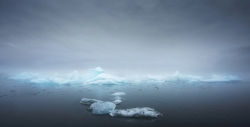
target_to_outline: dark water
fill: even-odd
[[[2,78],[0,84],[0,127],[74,127],[106,127],[123,127],[134,126],[138,127],[142,126],[146,127],[150,126],[163,127],[209,127],[213,126],[224,127],[250,127],[250,86],[249,82],[219,83],[211,83],[201,84],[193,83],[187,84],[179,82],[177,83],[170,83],[146,85],[138,85],[110,86],[88,86],[74,85],[38,85],[8,80]],[[122,118],[110,117],[108,114],[104,115],[95,115],[88,111],[87,110],[88,107],[80,104],[79,102],[82,97],[109,101],[112,100],[111,94],[118,91],[127,92],[122,103],[115,108],[119,109],[123,109],[139,107],[150,107],[164,114],[155,119],[137,118]]]

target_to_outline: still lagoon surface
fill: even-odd
[[[0,82],[0,126],[3,127],[85,127],[134,127],[206,127],[210,127],[214,126],[219,127],[250,127],[250,82],[241,81],[233,82],[219,82],[199,83],[167,82],[155,84],[154,83],[145,85],[143,84],[109,85],[65,85],[39,84],[33,84],[23,81],[23,82],[11,80],[5,77],[1,77]],[[112,117],[108,114],[99,115],[93,114],[87,110],[88,106],[83,105],[79,103],[82,98],[88,98],[106,101],[112,101],[113,97],[111,94],[115,92],[125,92],[126,96],[122,96],[122,103],[116,106],[116,109],[124,109],[140,107],[150,107],[163,114],[163,116],[159,116],[156,118],[128,118]]]

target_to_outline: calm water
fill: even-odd
[[[167,83],[155,85],[138,85],[110,86],[100,86],[62,85],[40,85],[8,80],[2,78],[0,84],[0,127],[56,127],[97,127],[101,126],[114,127],[142,126],[171,127],[186,127],[205,126],[209,127],[214,126],[223,127],[221,126],[230,127],[250,127],[250,86],[249,82],[219,83],[210,83],[202,84],[193,83],[187,84],[179,82],[177,83]],[[111,101],[113,96],[111,94],[118,91],[127,92],[122,103],[115,108],[119,109],[123,109],[139,107],[150,107],[164,114],[155,119],[135,118],[121,118],[111,117],[107,114],[105,115],[95,115],[88,111],[87,110],[88,107],[80,104],[79,102],[81,98],[92,98],[107,101]]]

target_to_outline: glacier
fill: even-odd
[[[113,110],[115,109],[116,105],[112,102],[105,102],[100,101],[96,102],[90,105],[90,106],[89,110],[92,111],[93,114],[104,114],[108,113]]]
[[[141,107],[143,108],[138,108],[122,109],[116,109],[109,112],[110,116],[125,117],[151,117],[155,118],[159,115],[163,115],[160,112],[156,111],[152,108],[146,107]]]
[[[29,83],[36,84],[57,84],[61,85],[70,84],[93,85],[118,85],[135,84],[133,85],[140,84],[160,84],[166,82],[181,82],[185,83],[202,82],[225,82],[236,81],[240,81],[241,79],[236,76],[224,76],[214,75],[210,77],[212,78],[203,78],[202,76],[188,75],[180,74],[177,70],[173,75],[157,76],[152,75],[144,76],[134,76],[118,77],[107,74],[101,67],[95,67],[97,68],[90,69],[88,73],[86,75],[82,75],[77,72],[79,71],[74,71],[67,76],[60,76],[57,74],[52,75],[54,76],[48,76],[36,75],[31,73],[27,73],[25,72],[15,76],[9,77],[9,79],[14,80],[22,80],[29,81]]]

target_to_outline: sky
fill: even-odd
[[[0,72],[4,73],[28,71],[35,72],[59,72],[64,73],[75,70],[82,71],[97,67],[101,67],[110,73],[118,75],[133,74],[145,75],[150,74],[154,75],[173,74],[177,69],[180,73],[207,76],[215,74],[226,75],[236,75],[243,78],[248,78],[250,75],[250,9],[250,1],[246,0],[135,0],[26,0],[0,0]]]

